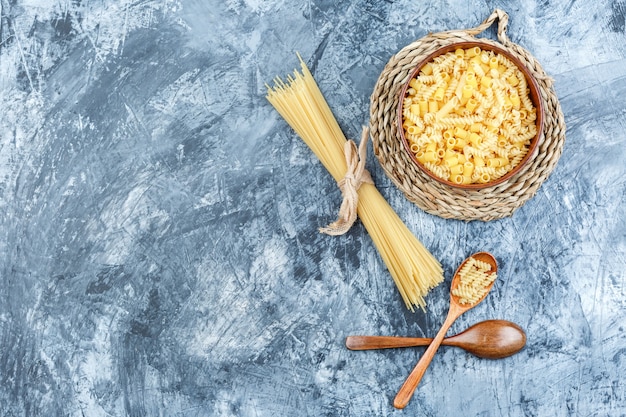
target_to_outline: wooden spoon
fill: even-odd
[[[526,345],[526,336],[522,328],[516,324],[505,320],[487,320],[475,324],[459,334],[442,339],[442,345],[459,347],[480,358],[497,359],[508,357],[520,351]],[[346,341],[346,347],[351,350],[364,350],[423,346],[431,345],[433,338],[419,338],[388,336],[347,336]]]
[[[497,263],[494,257],[490,253],[484,252],[479,252],[466,259],[458,268],[452,280],[450,295],[450,306],[448,314],[441,328],[400,389],[394,400],[394,408],[403,409],[407,405],[444,338],[447,331],[454,321],[464,313],[479,304],[486,296],[493,285],[493,281],[486,287],[486,291],[479,299],[472,303],[465,304],[461,304],[460,298],[451,293],[460,285],[460,272],[464,265],[472,258],[490,264],[492,274],[497,272]]]

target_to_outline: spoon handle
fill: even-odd
[[[453,323],[464,311],[463,309],[455,308],[453,303],[441,328],[400,389],[394,400],[394,407],[401,409],[405,408],[422,378],[425,372],[442,342],[448,330]]]
[[[427,346],[432,342],[433,338],[418,338],[408,337],[386,336],[348,336],[346,339],[346,347],[351,350],[366,350],[377,349],[396,348],[420,346]]]

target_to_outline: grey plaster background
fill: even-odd
[[[381,415],[466,416],[626,416],[626,272],[626,135],[626,1],[436,1],[134,0],[0,0],[0,415],[5,416],[357,416]],[[386,61],[402,47],[429,32],[476,26],[498,6],[510,14],[509,37],[532,52],[554,80],[568,126],[566,146],[557,168],[532,199],[511,217],[488,223],[446,220],[426,214],[406,200],[383,173],[371,151],[367,163],[382,194],[446,269],[446,282],[430,294],[428,313],[408,313],[363,226],[359,223],[344,237],[321,236],[316,229],[334,219],[341,195],[329,175],[265,100],[264,84],[297,68],[296,50],[307,60],[347,136],[356,137],[369,114],[369,96]],[[350,352],[342,344],[348,334],[434,335],[446,315],[450,274],[465,257],[479,249],[494,252],[500,264],[500,279],[486,301],[454,323],[451,334],[483,319],[500,318],[518,322],[528,334],[528,346],[516,356],[498,361],[482,360],[451,348],[441,348],[407,410],[393,410],[391,400],[424,349]]]

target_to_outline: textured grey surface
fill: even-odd
[[[626,416],[626,272],[626,121],[625,1],[374,1],[210,1],[0,0],[0,408],[2,416],[364,416],[368,415],[479,416]],[[428,313],[408,313],[363,226],[359,223],[344,237],[321,236],[316,229],[334,219],[341,195],[329,175],[265,100],[264,84],[297,68],[296,50],[307,60],[347,136],[356,137],[368,118],[369,96],[384,65],[401,47],[430,32],[476,26],[498,6],[510,14],[509,37],[532,52],[555,81],[568,129],[564,153],[555,171],[531,200],[509,218],[487,223],[446,220],[426,214],[407,201],[383,173],[371,152],[367,162],[379,189],[412,230],[446,268],[446,281],[428,296]],[[453,324],[451,334],[483,319],[500,318],[520,323],[529,337],[524,351],[500,361],[481,360],[453,348],[441,348],[406,411],[393,410],[391,400],[424,349],[351,352],[343,344],[347,334],[434,335],[446,315],[450,274],[467,255],[480,250],[492,251],[500,263],[500,278],[486,301]]]

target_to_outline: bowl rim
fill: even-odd
[[[544,107],[538,83],[527,67],[516,57],[503,47],[480,41],[462,41],[449,44],[441,47],[431,53],[418,63],[410,73],[399,93],[399,102],[397,108],[397,127],[405,150],[414,164],[429,177],[442,184],[459,189],[472,190],[478,190],[493,187],[508,180],[520,172],[535,155],[539,140],[543,133],[544,115]],[[478,46],[484,49],[503,54],[515,64],[525,77],[530,93],[530,98],[537,110],[535,122],[537,133],[531,140],[528,151],[516,167],[503,176],[495,180],[484,183],[459,184],[438,177],[417,160],[411,150],[403,128],[403,113],[404,101],[410,82],[426,64],[430,62],[436,57],[459,48],[467,48]]]

